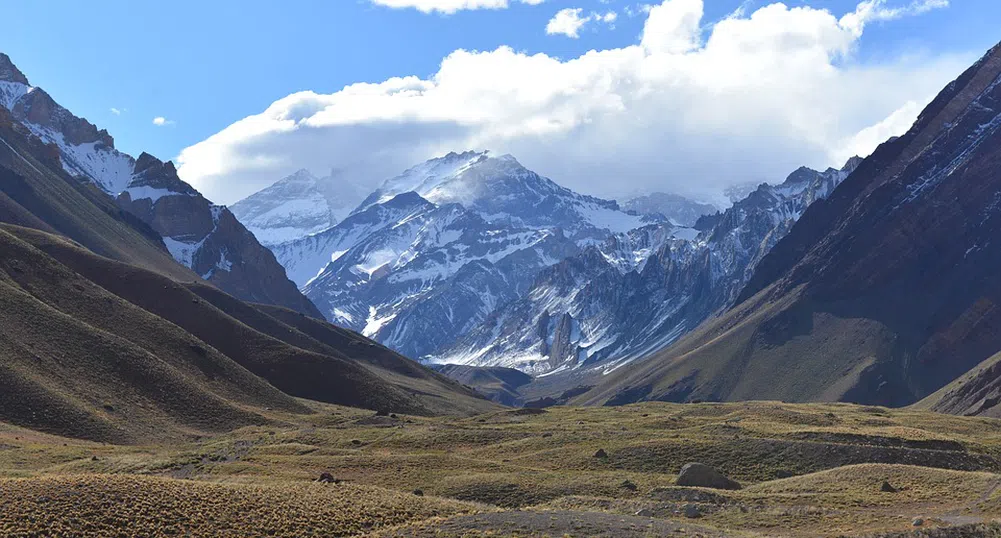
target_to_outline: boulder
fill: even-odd
[[[336,484],[341,481],[335,478],[328,472],[322,472],[317,482],[326,483],[332,483]]]
[[[693,462],[683,466],[678,476],[676,483],[678,486],[701,487],[717,489],[736,490],[741,489],[741,484],[728,478],[713,468],[703,464]]]
[[[881,486],[880,491],[883,492],[890,493],[894,493],[898,491],[896,488],[891,485],[888,481],[884,481]]]
[[[598,458],[607,458],[608,456],[607,452],[603,449],[600,449],[594,453],[593,457]]]

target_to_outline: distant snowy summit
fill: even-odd
[[[630,198],[622,204],[623,209],[647,216],[659,216],[677,226],[691,227],[695,225],[700,217],[717,213],[720,209],[713,204],[699,202],[677,194],[660,192],[656,192]]]
[[[274,246],[329,229],[349,214],[365,196],[365,190],[333,171],[329,176],[319,178],[306,169],[301,169],[266,188],[232,205],[230,209],[237,217],[257,238],[263,245]]]
[[[536,229],[545,228],[560,228],[566,236],[574,240],[603,240],[610,233],[623,233],[647,224],[652,221],[635,213],[623,211],[616,202],[581,194],[564,187],[526,168],[512,155],[495,156],[489,152],[468,151],[461,153],[451,153],[418,165],[387,181],[364,201],[355,212],[362,211],[374,204],[382,203],[403,192],[414,192],[435,205],[456,203],[476,213],[489,222]]]
[[[330,202],[320,195],[324,181],[301,172],[233,206],[235,210],[270,246],[290,276],[331,321],[366,334],[409,356],[419,357],[449,345],[499,307],[519,298],[532,284],[540,271],[618,234],[661,223],[663,236],[693,236],[693,230],[663,223],[663,217],[650,217],[622,210],[615,201],[580,194],[524,167],[514,156],[467,150],[431,159],[385,181],[344,218],[325,230]],[[276,242],[279,229],[283,239],[298,233],[298,240]]]

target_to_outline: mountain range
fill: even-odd
[[[1001,322],[998,236],[1001,214],[1001,48],[997,46],[934,98],[907,133],[882,144],[825,200],[812,204],[781,241],[763,258],[730,310],[628,371],[617,372],[579,400],[584,403],[623,403],[640,400],[731,400],[748,398],[843,401],[899,406],[919,402],[918,406],[955,413],[997,415],[1001,392],[996,354],[1001,347]]]
[[[0,103],[15,121],[58,157],[58,166],[68,175],[93,185],[116,200],[122,208],[148,225],[158,234],[173,257],[198,275],[234,295],[247,300],[281,305],[317,317],[322,316],[287,278],[272,254],[224,207],[213,204],[179,178],[172,163],[165,163],[144,152],[138,159],[116,150],[112,136],[63,107],[41,88],[31,86],[27,79],[5,54],[0,54]]]
[[[127,158],[113,149],[107,136],[30,89],[0,109],[0,304],[0,421],[45,432],[112,443],[141,443],[190,437],[272,422],[269,411],[309,414],[316,412],[300,398],[358,407],[426,415],[482,412],[493,405],[461,385],[359,335],[320,320],[315,308],[295,288],[273,257],[224,208],[213,206],[176,178],[172,166],[145,155],[134,161],[126,189],[114,198],[105,184],[69,164],[66,154],[102,155],[125,162]],[[199,255],[222,251],[233,269],[200,274]],[[0,71],[10,87],[27,83],[5,56]],[[170,240],[182,243],[197,238],[204,245],[178,261]],[[269,267],[294,293],[262,297],[264,291],[283,290],[267,280]],[[167,192],[156,200],[139,195],[130,204],[131,193]],[[132,213],[135,203],[145,200],[146,213]],[[158,230],[179,230],[192,227],[166,238]],[[219,277],[232,272],[232,281]]]
[[[516,299],[528,290],[539,271],[618,233],[663,220],[621,210],[615,202],[578,194],[526,169],[513,156],[470,151],[450,154],[424,162],[383,183],[348,216],[330,229],[271,247],[290,276],[332,322],[361,332],[410,357],[422,357],[447,346],[488,317],[495,309]],[[691,232],[668,224],[666,235]]]
[[[71,273],[143,312],[134,316],[164,320],[221,353],[227,368],[239,367],[286,395],[437,413],[443,400],[477,401],[469,390],[403,357],[411,357],[489,392],[508,405],[537,401],[615,405],[644,400],[727,400],[751,398],[851,401],[979,414],[995,413],[1001,394],[997,363],[995,248],[1001,186],[995,185],[1001,120],[1001,53],[995,48],[932,101],[907,134],[888,140],[866,159],[852,158],[841,169],[797,169],[780,183],[733,190],[734,204],[723,211],[662,192],[619,203],[574,192],[524,167],[514,156],[471,151],[434,158],[385,181],[366,197],[353,181],[298,172],[228,208],[213,204],[179,178],[173,164],[144,153],[135,159],[116,150],[111,135],[66,110],[28,80],[5,56],[0,57],[3,230],[11,261],[6,273],[15,290],[92,325],[90,310],[67,311],[54,296],[43,298],[23,267],[41,263],[60,287]],[[262,358],[225,338],[260,339],[259,349],[284,349]],[[375,401],[340,382],[384,388]],[[211,315],[178,307],[188,301],[215,309]],[[243,335],[221,327],[235,323],[262,336]],[[332,374],[340,387],[331,394],[322,381]],[[209,333],[200,320],[221,316],[220,320]],[[192,360],[178,355],[171,364]]]

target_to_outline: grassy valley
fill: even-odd
[[[0,426],[0,526],[8,536],[62,535],[111,536],[122,529],[146,528],[156,535],[269,536],[653,536],[826,536],[882,534],[917,530],[950,529],[950,536],[987,532],[1001,507],[1001,420],[841,404],[785,404],[781,403],[687,404],[648,403],[614,408],[503,409],[461,419],[395,415],[302,401],[313,413],[262,412],[268,423],[169,443],[118,445],[72,440],[10,426]],[[678,469],[693,460],[711,465],[744,486],[732,491],[675,486]],[[896,491],[881,491],[885,481]]]

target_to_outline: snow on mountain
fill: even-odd
[[[696,223],[700,216],[715,214],[719,209],[713,204],[697,202],[680,195],[668,193],[656,192],[634,197],[629,199],[622,204],[623,210],[632,211],[644,215],[661,216],[669,222],[679,226],[691,227]]]
[[[424,162],[383,183],[348,216],[329,229],[303,234],[300,238],[271,246],[289,275],[330,320],[359,331],[403,353],[417,357],[449,344],[499,307],[521,296],[541,270],[577,252],[584,246],[604,241],[611,235],[647,225],[650,219],[620,210],[617,203],[575,193],[525,168],[512,156],[495,157],[486,152],[453,153]],[[298,178],[307,188],[297,190],[285,187],[260,193],[267,204],[258,204],[256,215],[269,215],[267,209],[304,198],[302,191],[313,195],[309,178]],[[301,231],[308,220],[296,221]]]
[[[542,230],[495,225],[457,204],[436,205],[411,192],[406,192],[353,214],[331,229],[284,246],[277,251],[280,258],[287,261],[292,276],[302,281],[310,271],[298,271],[298,263],[289,263],[291,253],[303,254],[296,262],[327,258],[327,266],[302,289],[331,321],[358,331],[410,356],[421,355],[451,341],[490,314],[498,306],[516,298],[528,286],[537,271],[577,251],[577,247],[558,230]]]
[[[116,195],[127,187],[131,179],[134,161],[130,156],[116,150],[111,136],[104,130],[100,130],[84,119],[75,116],[56,102],[42,88],[32,87],[5,54],[0,56],[0,103],[11,112],[13,118],[27,127],[31,133],[46,143],[55,145],[59,150],[63,167],[70,175],[87,178],[109,194]]]
[[[334,173],[324,178],[319,178],[303,169],[234,204],[230,208],[242,223],[265,245],[272,247],[329,229],[346,216],[363,198],[363,193],[357,186]]]
[[[374,204],[382,202],[404,192],[415,192],[434,204],[456,203],[479,214],[488,221],[529,228],[561,228],[569,238],[579,241],[600,241],[612,233],[621,233],[643,226],[651,221],[639,215],[622,211],[616,202],[579,194],[525,168],[511,155],[493,156],[488,152],[471,152],[454,153],[422,163],[387,181],[364,201],[356,211],[360,211]]]
[[[733,302],[759,261],[788,231],[809,204],[826,196],[853,171],[859,160],[852,159],[840,170],[815,171],[804,168],[792,173],[782,185],[763,185],[715,219],[714,225],[693,237],[682,238],[658,225],[639,228],[585,248],[582,252],[540,272],[530,289],[520,298],[500,308],[454,343],[422,358],[428,362],[513,367],[537,375],[597,366],[608,372],[666,346]]]
[[[44,143],[54,145],[63,168],[72,177],[93,183],[118,202],[119,206],[144,221],[163,237],[165,247],[176,260],[226,291],[242,299],[285,306],[318,317],[319,313],[285,276],[284,271],[269,251],[263,248],[226,208],[212,204],[189,185],[178,178],[172,162],[165,163],[144,152],[138,160],[115,149],[113,139],[106,131],[75,115],[60,105],[44,90],[32,86],[7,55],[0,53],[0,103],[10,111],[12,117]]]

